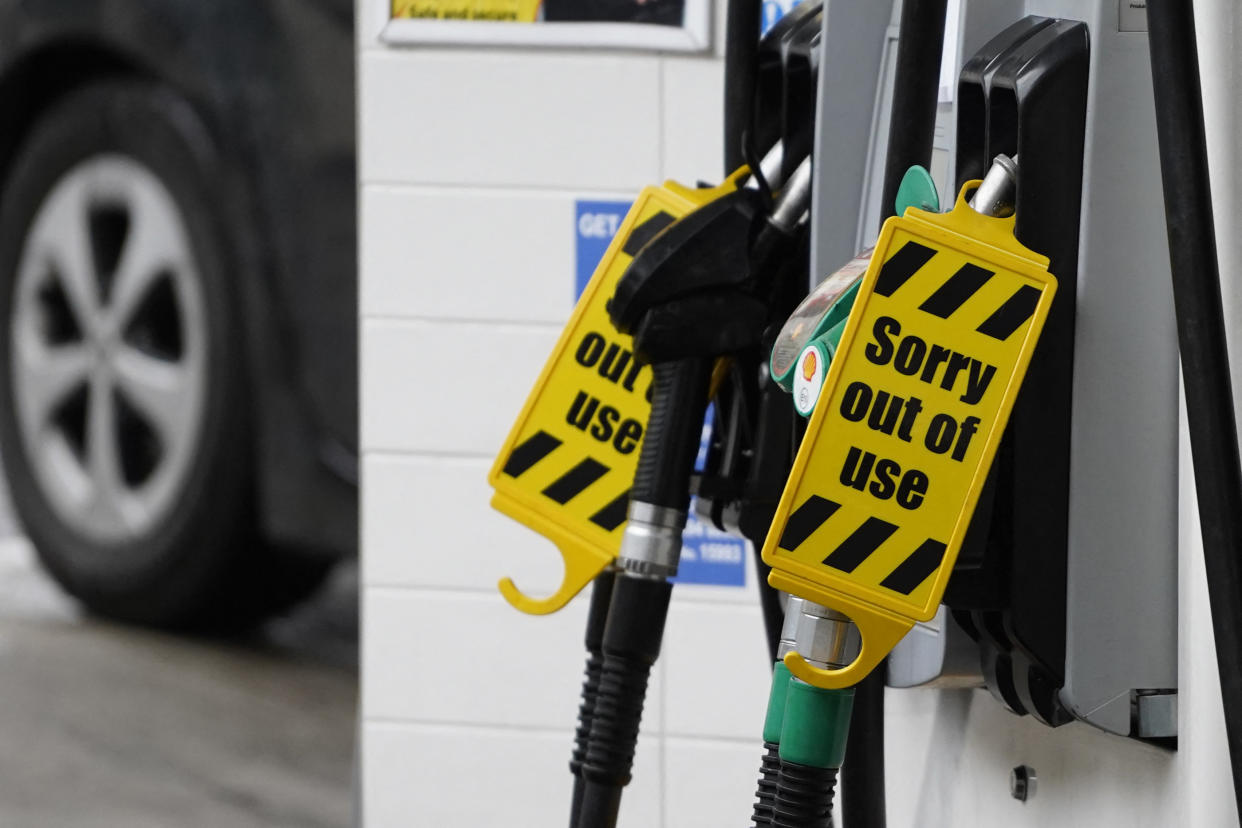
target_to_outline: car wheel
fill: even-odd
[[[52,576],[89,608],[111,617],[168,627],[195,628],[238,627],[286,606],[312,589],[327,571],[327,563],[266,547],[257,540],[246,351],[233,256],[218,182],[221,165],[198,115],[182,99],[159,85],[127,81],[95,84],[64,98],[35,125],[17,156],[0,199],[0,366],[0,447],[18,515]]]

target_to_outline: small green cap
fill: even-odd
[[[939,199],[936,186],[928,170],[917,164],[907,170],[899,186],[895,201],[896,215],[901,216],[909,206],[931,212],[939,212]]]

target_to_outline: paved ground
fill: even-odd
[[[353,567],[346,568],[311,606],[248,641],[227,643],[182,639],[114,625],[82,616],[39,571],[24,540],[0,539],[0,826],[6,828],[209,828],[337,827],[351,825],[357,665],[357,582]]]

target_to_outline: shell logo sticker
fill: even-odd
[[[794,376],[793,395],[795,409],[803,416],[810,416],[821,393],[825,376],[824,366],[828,363],[827,355],[820,353],[820,345],[812,344],[804,349],[800,358],[800,371]]]
[[[805,378],[830,355],[805,349],[795,385],[795,405],[802,391],[816,390],[812,416],[763,549],[772,585],[850,615],[862,632],[863,648],[855,663],[836,671],[817,670],[794,653],[788,665],[797,677],[822,687],[848,687],[869,673],[914,624],[934,616],[1053,299],[1057,282],[1047,271],[1048,260],[1022,246],[1013,236],[1014,221],[976,214],[960,196],[954,211],[941,215],[913,209],[886,222],[836,352],[820,389]]]

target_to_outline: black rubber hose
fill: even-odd
[[[1190,438],[1227,738],[1238,811],[1242,816],[1242,706],[1235,702],[1242,697],[1242,478],[1215,237],[1193,7],[1187,0],[1150,0],[1147,13],[1159,147],[1174,294]]]
[[[629,783],[650,671],[659,654],[672,586],[668,581],[631,575],[624,572],[618,575],[613,591],[603,643],[605,656],[591,725],[589,745],[582,767],[584,790],[577,824],[582,828],[611,828],[615,826],[623,788]]]
[[[895,201],[900,182],[910,166],[917,164],[929,168],[932,154],[947,0],[903,0],[881,210],[884,220],[895,214]],[[843,780],[842,806],[846,824],[853,828],[884,828],[886,821],[884,722],[885,668],[883,663],[857,686],[849,733],[850,752],[842,769]]]
[[[576,825],[580,828],[614,828],[624,787],[629,783],[650,670],[659,655],[672,587],[666,579],[641,576],[622,571],[616,576],[602,641],[604,659],[590,728],[585,759],[581,766],[583,792]],[[713,364],[708,358],[653,364],[652,405],[631,492],[631,502],[685,511],[689,505],[691,475],[700,440]]]
[[[725,39],[724,146],[725,176],[745,163],[743,137],[749,129],[753,115],[762,7],[761,0],[730,0],[727,10]]]
[[[848,738],[850,750],[841,769],[843,782],[842,807],[845,823],[852,828],[883,828],[886,824],[885,759],[884,739],[885,735],[884,699],[885,683],[885,667],[883,663],[856,686]]]
[[[909,167],[916,164],[930,168],[938,97],[940,66],[947,0],[903,0],[898,45],[881,211],[885,218],[894,214],[897,192],[902,178]]]
[[[753,828],[772,828],[780,764],[779,745],[771,741],[764,741],[765,751],[761,761],[760,773],[756,788],[756,801],[753,806],[752,823]]]
[[[585,788],[581,771],[588,749],[591,725],[593,719],[603,667],[603,638],[616,575],[615,569],[608,569],[597,576],[593,584],[585,636],[585,647],[587,651],[585,674],[581,694],[578,723],[575,735],[575,743],[570,762],[570,769],[575,779],[571,807],[570,828],[577,828],[582,800]]]
[[[777,790],[773,811],[773,828],[832,828],[831,809],[838,769],[834,768],[819,768],[781,760],[779,771]]]
[[[688,509],[690,494],[690,480],[700,441],[707,402],[712,365],[711,359],[689,359],[679,361],[653,364],[652,405],[631,492],[631,501],[684,511]]]

